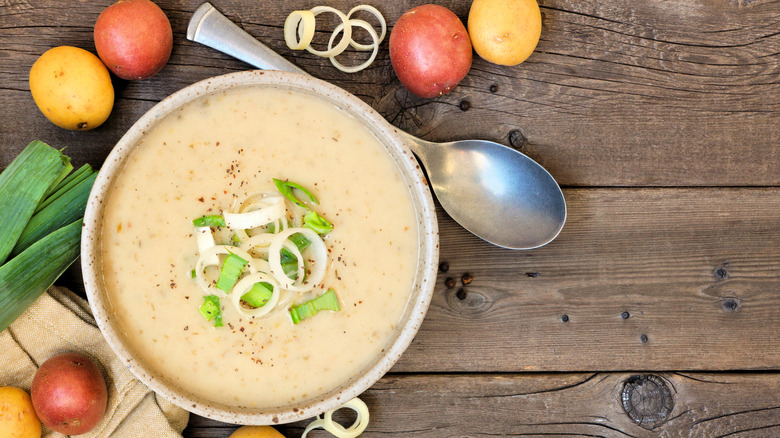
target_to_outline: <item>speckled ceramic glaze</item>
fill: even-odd
[[[438,229],[430,191],[415,158],[395,129],[370,107],[361,100],[339,88],[309,76],[293,73],[269,71],[247,71],[208,79],[185,88],[163,100],[142,117],[121,139],[110,154],[101,169],[91,194],[85,215],[81,247],[83,278],[90,305],[100,328],[110,346],[136,376],[153,390],[185,409],[202,416],[234,424],[267,424],[286,423],[305,419],[337,407],[357,396],[376,382],[391,368],[411,342],[422,322],[430,302],[435,282],[438,258]],[[159,120],[184,104],[201,96],[231,88],[256,86],[279,87],[311,94],[329,101],[361,122],[377,137],[397,166],[408,186],[414,205],[418,223],[419,245],[417,268],[413,292],[401,325],[389,349],[358,375],[351,376],[343,386],[318,398],[302,402],[299,407],[280,409],[251,409],[226,406],[195,397],[168,383],[150,371],[127,346],[112,317],[112,312],[102,287],[99,240],[104,200],[124,162],[148,130]]]

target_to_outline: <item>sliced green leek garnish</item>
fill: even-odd
[[[216,295],[208,295],[204,297],[204,302],[199,309],[201,313],[207,321],[214,320],[214,326],[219,327],[223,326],[220,302],[219,299]]]
[[[301,321],[316,315],[319,311],[323,310],[340,311],[340,306],[337,297],[333,289],[328,289],[328,291],[321,295],[300,305],[291,306],[289,313],[294,324],[297,324]]]
[[[333,229],[333,225],[327,220],[314,211],[310,211],[305,214],[304,218],[304,222],[303,226],[311,229],[321,235],[326,234]]]
[[[236,254],[230,253],[226,257],[223,263],[220,274],[216,284],[217,288],[226,292],[228,294],[238,280],[243,270],[249,262]]]
[[[290,241],[294,243],[301,252],[303,251],[311,245],[311,243],[306,237],[299,233],[295,233],[288,238]]]
[[[194,226],[198,227],[202,227],[206,226],[211,227],[225,227],[226,225],[224,217],[220,215],[207,215],[193,220]]]
[[[298,259],[292,252],[285,248],[282,248],[280,252],[280,263],[282,267],[285,274],[293,280],[297,274],[298,268]]]
[[[273,287],[270,283],[264,282],[259,282],[254,284],[252,288],[243,295],[240,299],[253,307],[257,308],[262,307],[266,304],[273,294]]]
[[[289,278],[293,279],[296,277],[298,269],[298,258],[293,253],[293,252],[283,247],[280,252],[280,263],[284,272]],[[312,244],[306,237],[299,233],[295,233],[288,238],[298,249],[298,250],[302,252]]]
[[[292,202],[304,208],[309,208],[294,194],[293,189],[297,189],[303,192],[310,200],[314,204],[320,204],[314,194],[299,184],[274,178],[273,181],[279,192],[286,198]]]

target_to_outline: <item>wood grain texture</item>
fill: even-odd
[[[387,375],[361,396],[370,408],[371,421],[364,437],[394,436],[413,437],[576,436],[589,437],[769,437],[780,435],[780,378],[774,374],[705,374],[661,373],[656,375],[671,389],[674,406],[666,422],[651,429],[643,428],[627,416],[621,402],[624,385],[637,375],[633,373],[591,373],[583,374],[429,375]],[[224,426],[216,428],[214,422],[197,417],[191,421],[188,431],[190,437],[227,437],[236,427]],[[299,436],[308,421],[278,427],[287,436]],[[350,419],[344,415],[342,422],[348,426]],[[328,434],[312,434],[313,438]]]
[[[439,274],[431,308],[411,347],[388,375],[363,395],[373,416],[366,436],[475,437],[501,436],[706,437],[780,437],[780,352],[780,147],[780,0],[614,1],[540,0],[544,32],[535,53],[519,67],[495,66],[476,57],[470,73],[452,93],[428,101],[409,94],[394,76],[385,41],[372,67],[354,76],[339,72],[322,59],[285,48],[281,28],[288,11],[324,4],[314,0],[262,2],[211,0],[216,7],[257,38],[311,74],[358,95],[393,124],[431,141],[484,137],[514,146],[542,163],[564,187],[570,216],[561,236],[545,248],[520,253],[492,247],[463,230],[439,209],[441,259],[450,269]],[[115,80],[117,103],[107,123],[92,132],[73,133],[54,127],[36,109],[26,80],[32,62],[51,46],[72,45],[94,51],[91,26],[110,1],[0,0],[0,169],[34,138],[66,149],[76,165],[88,162],[98,168],[123,133],[147,110],[168,95],[201,79],[251,68],[245,64],[185,39],[186,23],[201,0],[156,0],[171,19],[175,47],[169,65],[155,77],[142,81]],[[648,431],[625,414],[619,394],[633,375],[653,372],[672,389],[674,406],[668,421]],[[228,437],[236,427],[193,416],[184,437]],[[407,0],[373,2],[391,26],[405,10],[422,3]],[[62,284],[84,292],[77,263],[59,280]],[[438,2],[466,21],[470,0]],[[280,427],[286,436],[299,436],[306,422]],[[330,0],[323,3],[348,11],[356,2]],[[346,63],[361,56],[349,52]]]
[[[649,370],[669,369],[682,370],[777,369],[780,365],[780,354],[776,347],[780,342],[780,214],[779,189],[565,189],[569,217],[562,234],[548,246],[529,252],[498,250],[459,229],[449,218],[441,217],[441,260],[449,264],[449,272],[439,274],[432,304],[421,330],[394,370],[408,372],[470,371],[475,372]],[[460,278],[467,272],[474,280],[464,287]],[[449,278],[455,287],[446,286]]]
[[[336,84],[363,98],[396,125],[432,141],[482,137],[508,143],[513,131],[523,151],[540,161],[565,186],[780,186],[780,156],[775,140],[780,137],[780,87],[776,57],[780,50],[780,22],[776,21],[778,2],[749,2],[702,0],[680,4],[658,0],[643,2],[591,2],[552,0],[540,2],[544,14],[542,40],[529,60],[517,67],[496,66],[476,58],[470,73],[455,91],[435,100],[422,100],[407,93],[394,76],[387,51],[382,49],[373,67],[357,75],[342,74],[321,59],[285,48],[280,29],[289,10],[312,7],[315,3],[286,1],[267,8],[235,0],[213,1],[216,6],[252,34],[313,75]],[[21,131],[18,117],[4,117],[0,123],[3,165],[33,137],[61,145],[70,145],[78,162],[90,158],[102,162],[113,143],[142,113],[168,94],[203,78],[249,68],[244,64],[184,39],[188,18],[201,1],[158,2],[169,15],[174,29],[175,47],[169,66],[150,80],[131,82],[117,81],[119,103],[108,123],[93,133],[73,135],[50,125],[42,116],[30,117]],[[66,44],[92,49],[91,27],[98,14],[110,1],[77,3],[40,0],[8,1],[0,13],[0,71],[4,72],[0,105],[26,113],[36,114],[28,92],[27,73],[34,60],[49,47]],[[403,1],[376,4],[391,24],[415,2]],[[446,2],[462,19],[467,18],[469,1]],[[353,4],[342,0],[327,2],[347,11]],[[463,100],[470,102],[468,111],[460,109]]]

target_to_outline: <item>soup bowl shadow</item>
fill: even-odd
[[[136,377],[154,391],[182,408],[199,415],[226,423],[255,425],[289,423],[309,418],[340,406],[368,389],[392,367],[409,345],[420,327],[429,306],[435,284],[438,261],[438,227],[430,190],[415,158],[393,126],[363,101],[342,89],[307,75],[285,72],[255,70],[229,74],[208,79],[184,88],[161,101],[138,120],[117,143],[101,168],[89,199],[85,214],[81,245],[82,271],[88,300],[98,325],[110,347]],[[123,310],[113,308],[103,284],[100,241],[103,210],[112,185],[127,159],[148,132],[157,122],[186,104],[202,96],[243,87],[275,87],[311,95],[311,99],[323,99],[358,121],[376,137],[396,166],[409,190],[418,226],[418,257],[413,289],[401,320],[390,344],[366,367],[354,375],[344,377],[342,385],[318,397],[300,401],[300,405],[253,407],[228,405],[204,399],[186,391],[152,370],[131,347],[117,323],[116,313]]]

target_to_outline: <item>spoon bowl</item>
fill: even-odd
[[[562,191],[552,176],[540,165],[525,155],[511,148],[494,142],[482,140],[464,140],[445,143],[436,143],[423,140],[398,130],[410,148],[420,160],[427,171],[432,189],[443,208],[457,223],[481,239],[498,246],[511,249],[533,249],[544,245],[555,239],[562,229],[566,218],[566,206]],[[257,68],[306,73],[279,55],[247,33],[208,3],[204,3],[194,13],[187,30],[187,38],[237,58]]]
[[[429,142],[407,134],[407,143],[426,169],[431,186],[443,208],[457,223],[484,240],[498,246],[513,249],[530,249],[542,246],[553,240],[560,233],[566,218],[566,207],[562,191],[551,175],[541,166],[523,154],[513,149],[495,142],[480,140],[465,140],[443,143]]]

